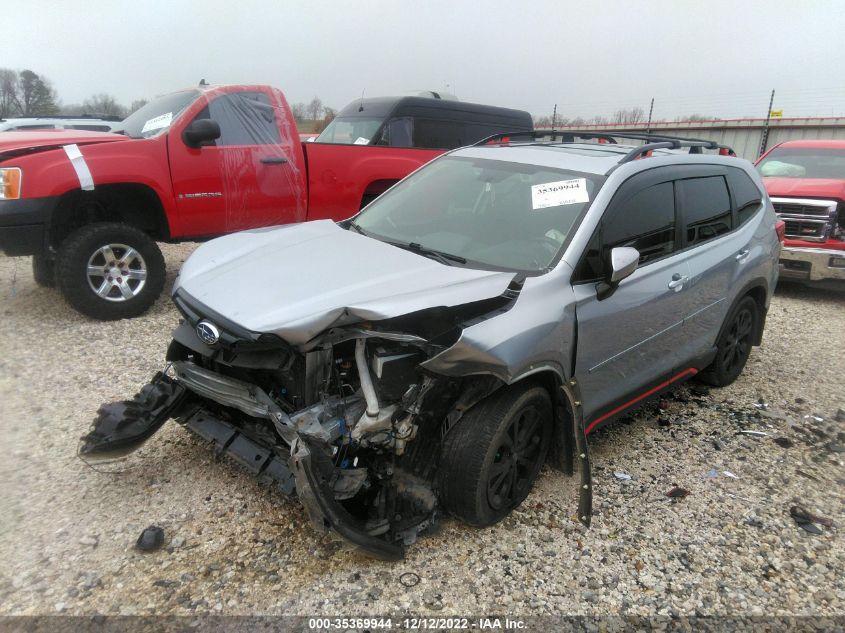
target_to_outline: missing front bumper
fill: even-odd
[[[101,407],[89,433],[82,438],[80,453],[86,460],[112,459],[125,456],[139,448],[172,417],[211,444],[215,455],[230,457],[264,483],[271,485],[286,496],[297,495],[304,505],[315,528],[321,533],[332,533],[354,548],[382,560],[400,560],[404,555],[403,545],[372,534],[365,524],[352,515],[336,498],[336,469],[326,448],[313,438],[297,435],[291,452],[285,445],[270,446],[248,435],[241,429],[202,404],[202,400],[178,381],[160,373],[131,400],[107,404]]]

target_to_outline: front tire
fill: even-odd
[[[728,316],[717,344],[717,353],[713,362],[697,376],[702,383],[717,387],[724,387],[734,382],[742,372],[748,360],[760,322],[760,310],[756,301],[751,296],[746,296],[735,306]]]
[[[56,280],[66,300],[81,313],[98,320],[111,320],[135,317],[147,311],[161,293],[165,279],[165,261],[155,242],[139,229],[120,223],[95,223],[76,230],[60,246],[56,262]]]
[[[530,491],[544,462],[551,440],[553,417],[552,405],[547,389],[529,384],[506,387],[472,407],[446,437],[441,452],[439,475],[440,501],[447,511],[469,524],[482,527],[491,525],[501,520],[523,501]]]

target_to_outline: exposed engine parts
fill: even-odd
[[[171,417],[211,443],[216,453],[228,455],[260,478],[273,482],[285,495],[295,492],[305,506],[315,528],[341,537],[343,541],[382,559],[398,559],[405,547],[434,525],[439,512],[437,488],[441,441],[473,405],[503,386],[500,380],[491,376],[451,378],[428,372],[420,366],[441,349],[416,336],[360,330],[333,330],[319,346],[309,345],[303,353],[280,343],[212,349],[180,325],[168,352],[173,375],[158,374],[133,400],[102,407],[90,433],[83,439],[82,454],[89,459],[127,454],[139,446]]]

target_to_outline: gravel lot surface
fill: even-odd
[[[0,614],[123,614],[260,613],[309,615],[551,613],[626,614],[842,614],[845,610],[845,548],[843,542],[845,417],[835,421],[838,408],[845,408],[845,295],[794,287],[780,288],[771,307],[763,346],[755,350],[743,376],[729,388],[708,391],[692,385],[592,436],[595,512],[592,529],[585,530],[575,520],[577,480],[547,469],[525,504],[498,526],[480,531],[445,519],[439,532],[412,545],[404,561],[390,565],[343,550],[314,534],[299,503],[276,496],[231,462],[214,460],[210,450],[185,429],[170,423],[139,452],[104,473],[93,470],[76,458],[77,443],[101,403],[130,397],[160,367],[178,314],[165,296],[144,318],[112,323],[93,322],[72,311],[55,291],[35,286],[28,258],[0,258],[0,440],[3,448],[0,523]],[[165,529],[165,547],[145,555],[132,547],[144,527],[155,524]],[[834,522],[813,535],[798,526],[789,513],[794,504]],[[193,245],[165,246],[169,284]],[[399,580],[407,571],[419,575],[420,583],[406,588]],[[691,491],[686,498],[670,499],[666,493],[676,485]],[[741,430],[764,431],[768,437],[737,434]],[[784,449],[774,438],[788,438],[794,445]]]

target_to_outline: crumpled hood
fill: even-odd
[[[773,197],[821,198],[845,200],[845,179],[821,179],[799,178],[765,177],[763,180],[768,194]]]
[[[0,158],[4,158],[59,148],[66,145],[89,145],[95,143],[122,141],[130,140],[126,136],[104,132],[98,132],[79,130],[42,129],[30,131],[13,131],[0,133]]]
[[[428,258],[341,228],[328,219],[292,225],[247,231],[218,238],[199,247],[184,264],[174,287],[174,293],[179,289],[226,318],[254,332],[277,334],[292,344],[301,345],[330,327],[363,321],[391,318],[431,307],[459,305],[502,295],[515,273],[478,270],[445,265]]]

